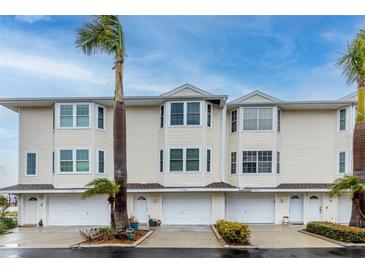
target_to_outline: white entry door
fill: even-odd
[[[309,194],[309,221],[322,221],[323,217],[323,204],[322,195],[316,194]]]
[[[167,193],[163,195],[163,214],[162,225],[208,225],[212,223],[212,198],[211,194],[201,193]]]
[[[294,194],[290,195],[289,215],[290,221],[292,223],[303,223],[303,195],[301,194]]]
[[[25,195],[24,198],[24,213],[23,224],[28,225],[36,225],[37,223],[37,196],[35,195]]]
[[[134,215],[139,223],[146,224],[148,223],[148,198],[146,194],[135,194],[134,196],[133,209]]]
[[[339,197],[338,198],[338,215],[337,222],[343,224],[349,224],[351,216],[352,208],[352,202],[351,195],[349,194],[344,194]]]

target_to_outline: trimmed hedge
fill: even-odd
[[[236,222],[225,221],[223,220],[219,220],[215,225],[216,228],[219,233],[224,240],[229,244],[237,244],[248,245],[251,234],[250,230],[248,229],[248,225]]]
[[[6,231],[15,227],[16,227],[17,223],[13,219],[9,218],[0,218],[0,233],[4,233]]]
[[[365,243],[365,229],[363,228],[352,227],[329,222],[320,222],[309,222],[306,227],[306,231],[316,234],[320,235],[336,240],[348,243]]]

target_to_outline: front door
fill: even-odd
[[[322,196],[317,194],[310,194],[309,197],[309,221],[320,221],[324,218],[322,218],[323,214],[323,209]]]
[[[134,197],[133,209],[134,215],[139,223],[146,224],[148,223],[148,198],[146,194],[135,194]]]
[[[24,200],[24,219],[23,224],[26,225],[36,225],[37,223],[37,196],[35,195],[25,195]]]
[[[301,194],[294,194],[290,196],[290,203],[289,212],[290,222],[293,223],[303,223],[303,195]]]

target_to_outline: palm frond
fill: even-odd
[[[106,178],[96,178],[84,186],[88,188],[82,195],[82,199],[88,198],[95,195],[108,195],[114,197],[119,191],[119,187],[115,183],[115,182],[110,180]]]
[[[346,192],[350,192],[353,194],[358,191],[365,191],[365,184],[361,181],[359,177],[355,176],[344,176],[344,177],[337,179],[334,184],[331,188],[331,194],[334,195],[339,196]]]
[[[86,23],[76,31],[77,33],[75,42],[76,46],[82,49],[85,54],[89,55],[93,54],[97,52],[105,52],[109,54],[116,53],[124,55],[124,36],[122,27],[119,21],[118,16],[114,15],[103,15],[99,16],[95,16],[90,22]]]

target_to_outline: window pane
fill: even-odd
[[[73,125],[73,117],[71,116],[61,116],[60,119],[60,126],[63,127],[72,127]]]
[[[277,169],[276,170],[277,174],[280,174],[280,153],[281,152],[277,151]]]
[[[242,172],[245,173],[256,173],[257,171],[257,151],[243,151],[243,155],[242,160],[243,158],[242,168]]]
[[[187,160],[186,165],[186,171],[199,171],[199,160]]]
[[[89,105],[77,105],[77,115],[81,115],[88,116],[89,114]]]
[[[199,149],[187,149],[186,152],[186,171],[199,171]]]
[[[184,104],[182,103],[171,103],[171,115],[170,124],[173,125],[183,125],[184,123]]]
[[[60,164],[60,171],[63,172],[72,172],[73,170],[73,162],[71,161],[61,161]]]
[[[248,162],[249,163],[243,163],[243,173],[256,173],[256,162],[252,163]]]
[[[27,153],[27,175],[35,175],[36,173],[36,154],[34,153]]]
[[[77,127],[88,127],[89,125],[89,117],[87,116],[78,116],[76,122]]]
[[[100,129],[104,129],[104,108],[100,107],[98,107],[98,128]]]
[[[76,126],[79,127],[88,127],[89,125],[89,105],[77,105],[77,111],[76,116],[77,114],[76,121]]]
[[[256,162],[257,158],[257,152],[255,151],[243,151],[243,161],[246,162]]]
[[[257,130],[257,120],[255,119],[256,120],[250,119],[244,119],[243,122],[243,130]]]
[[[198,159],[199,161],[199,149],[187,149],[186,152],[186,156],[188,160],[193,159]]]
[[[170,149],[170,171],[183,171],[183,150],[181,149]]]
[[[98,172],[100,173],[104,173],[104,151],[99,151],[98,154]]]
[[[163,156],[163,150],[160,150],[160,172],[163,172],[163,161],[164,163]]]
[[[163,104],[160,108],[160,128],[163,128],[164,126],[164,106]]]
[[[73,114],[73,105],[61,105],[60,108],[60,115],[67,115],[72,116]]]
[[[259,130],[272,130],[272,109],[270,108],[260,108],[258,109],[259,113]]]
[[[236,174],[236,152],[231,152],[231,174]]]
[[[87,150],[77,150],[76,153],[76,160],[79,161],[81,160],[88,161],[89,157],[89,151]]]
[[[340,111],[340,130],[346,130],[346,109],[344,109]]]
[[[61,150],[60,153],[60,160],[71,160],[72,162],[72,150]]]
[[[231,116],[231,133],[233,133],[237,131],[237,110],[233,110],[235,111],[232,111]]]
[[[258,173],[271,173],[272,171],[272,151],[258,151]]]
[[[81,172],[85,172],[89,171],[89,162],[87,161],[78,161],[76,164],[76,171]]]
[[[207,172],[210,172],[211,169],[210,164],[211,166],[211,150],[208,149],[207,152]]]
[[[258,173],[271,173],[272,171],[272,167],[271,162],[259,162],[258,165]]]
[[[339,172],[341,173],[345,173],[346,169],[345,171],[346,167],[346,156],[345,152],[340,152],[339,157]]]
[[[212,116],[211,118],[212,112],[212,105],[208,104],[207,107],[207,126],[210,127],[211,127],[211,120]]]
[[[187,103],[187,124],[190,125],[199,125],[200,123],[200,104],[199,102],[196,102],[192,103]]]

